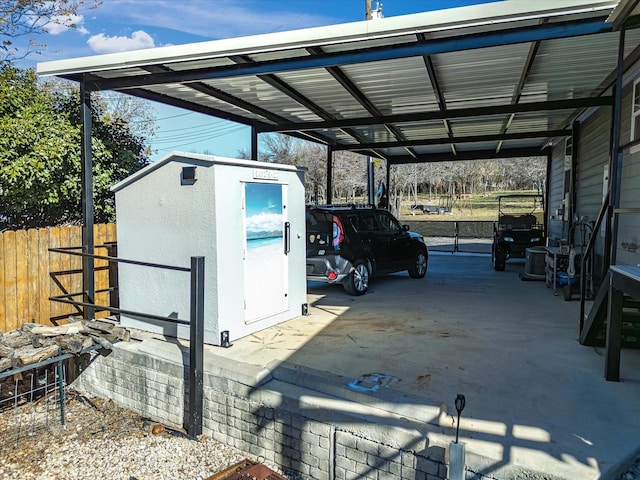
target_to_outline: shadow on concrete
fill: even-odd
[[[508,478],[519,473],[534,478],[594,478],[612,471],[632,455],[640,444],[640,350],[623,350],[620,383],[605,382],[603,349],[584,347],[577,342],[579,305],[553,295],[543,282],[524,282],[519,279],[525,261],[508,261],[505,272],[494,272],[489,256],[431,252],[428,277],[416,281],[401,273],[373,280],[368,293],[360,298],[346,295],[340,286],[309,283],[310,316],[295,319],[236,341],[233,349],[217,349],[214,353],[269,367],[275,379],[286,384],[295,384],[322,395],[351,401],[312,414],[323,416],[339,426],[347,413],[352,424],[354,412],[341,410],[362,407],[363,424],[412,428],[424,435],[425,444],[408,443],[399,450],[418,451],[446,446],[455,434],[454,399],[459,392],[466,396],[467,404],[460,426],[460,440],[466,443],[467,465],[477,474]],[[398,379],[387,387],[367,392],[353,392],[347,384],[374,372]],[[304,413],[310,406],[308,399],[298,398],[298,409]],[[278,385],[266,383],[268,389]]]

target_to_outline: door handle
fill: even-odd
[[[285,227],[284,232],[284,252],[286,256],[290,251],[290,222],[285,222],[284,227]]]

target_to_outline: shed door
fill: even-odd
[[[288,227],[286,211],[286,185],[269,183],[245,182],[244,195],[245,224],[244,233],[244,281],[245,303],[245,323],[251,323],[284,311],[288,310],[288,266],[287,257]]]

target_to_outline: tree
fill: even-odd
[[[305,186],[305,202],[309,204],[321,204],[326,203],[326,169],[327,147],[321,144],[310,142],[304,142],[301,147],[299,165],[307,169],[304,176]]]
[[[52,29],[63,29],[76,28],[79,10],[83,7],[94,8],[98,6],[100,0],[0,0],[0,37],[2,41],[0,45],[0,63],[9,61],[13,59],[23,58],[36,49],[45,45],[37,42],[33,38],[29,38],[27,47],[21,51],[14,43],[15,39],[23,36],[45,34]]]
[[[269,162],[293,165],[297,165],[299,161],[299,150],[301,145],[301,141],[291,136],[276,133],[274,134],[266,134],[261,137],[262,149],[259,156],[259,160]]]
[[[56,92],[38,83],[34,70],[22,70],[7,64],[0,67],[0,228],[27,228],[49,226],[81,222],[81,163],[80,156],[81,134],[79,96],[71,90]],[[109,187],[148,163],[146,142],[144,136],[132,133],[129,122],[110,110],[107,103],[98,100],[93,103],[93,133],[92,140],[95,218],[99,222],[113,221],[115,212],[113,195]]]

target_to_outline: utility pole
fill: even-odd
[[[368,20],[378,19],[383,18],[382,10],[382,6],[381,2],[377,1],[376,8],[374,12],[372,9],[372,0],[365,0],[365,19]]]

